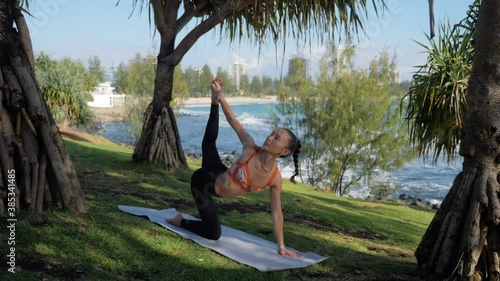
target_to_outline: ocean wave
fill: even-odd
[[[189,110],[185,109],[181,109],[180,111],[179,109],[179,115],[182,116],[204,116],[208,117],[209,116],[209,112],[205,111]]]
[[[251,114],[244,112],[246,113],[244,113],[237,117],[241,124],[251,126],[253,126],[253,129],[259,129],[265,127],[269,125],[266,119],[260,118]]]
[[[263,131],[270,132],[270,125],[267,120],[245,112],[239,116],[237,116],[237,118],[240,123],[240,124],[244,126],[246,130],[251,131]],[[219,117],[219,127],[225,128],[229,128],[230,126],[223,115]],[[257,138],[262,137],[259,133],[258,135],[252,137]]]

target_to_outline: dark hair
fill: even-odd
[[[288,133],[290,137],[290,140],[288,148],[292,153],[290,154],[293,154],[293,160],[295,168],[295,170],[294,175],[289,180],[293,183],[297,183],[295,182],[295,178],[299,173],[299,165],[298,158],[300,153],[301,145],[300,141],[297,137],[291,130],[284,128]],[[282,156],[280,157],[285,157],[290,156],[288,155],[286,156]]]

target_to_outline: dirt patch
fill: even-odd
[[[387,249],[372,247],[367,247],[368,250],[372,251],[386,254],[388,256],[398,258],[413,258],[413,256],[412,255],[396,252]]]
[[[168,202],[160,198],[157,193],[142,192],[136,191],[132,191],[124,189],[105,189],[98,187],[85,185],[81,187],[83,191],[88,194],[89,193],[94,195],[99,194],[107,194],[111,196],[124,195],[131,195],[142,199],[146,201],[149,201],[169,206],[171,203],[170,199]]]
[[[289,279],[292,280],[338,280],[340,279],[332,278],[332,274],[331,272],[311,271],[307,270],[307,271],[298,269],[300,270],[291,270],[290,272]]]
[[[425,281],[423,280],[431,281],[435,281],[440,279],[422,279],[417,276],[405,275],[387,277],[373,276],[373,272],[366,271],[359,267],[355,267],[348,273],[331,272],[326,271],[322,272],[317,270],[313,271],[305,270],[291,270],[288,280],[315,280],[322,281],[327,280],[350,281]]]
[[[24,271],[35,272],[37,275],[39,280],[54,280],[52,279],[61,280],[86,280],[87,273],[84,267],[77,265],[56,265],[41,261],[25,259],[16,261],[16,267],[22,268]],[[149,269],[146,271],[139,271],[135,270],[128,272],[121,272],[123,277],[118,280],[127,280],[131,279],[136,280],[140,280],[146,276],[153,276],[162,272],[160,269]],[[95,270],[102,271],[103,269],[97,266],[93,266]],[[2,259],[0,261],[5,264],[8,260]]]
[[[51,226],[51,222],[47,219],[43,217],[39,216],[33,216],[27,221],[29,222],[31,226],[35,227],[39,227],[39,228],[43,227],[47,227]]]
[[[86,276],[83,267],[77,266],[67,266],[50,264],[45,262],[33,260],[25,259],[21,259],[16,262],[16,267],[19,267],[26,271],[37,272],[40,280],[44,280],[50,277],[50,278],[57,277],[63,280],[80,280]],[[4,260],[2,260],[2,263],[7,262]]]
[[[114,143],[102,137],[85,133],[81,132],[74,131],[69,129],[60,128],[59,130],[61,134],[64,138],[66,138],[77,141],[82,141],[99,144],[111,144]]]
[[[429,280],[427,279],[422,279],[417,276],[402,276],[400,277],[389,277],[385,278],[381,277],[382,278],[376,278],[371,281],[408,281],[415,280],[413,281]]]
[[[377,233],[370,231],[362,230],[358,230],[356,231],[351,231],[345,232],[341,231],[341,233],[358,238],[370,240],[378,240],[383,241],[388,239],[388,238],[384,236]]]

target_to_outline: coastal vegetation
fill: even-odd
[[[384,52],[373,58],[368,69],[359,69],[354,66],[355,47],[348,47],[338,56],[336,46],[331,45],[321,60],[319,76],[314,80],[305,75],[304,65],[300,64],[300,59],[295,64],[295,72],[289,73],[285,84],[280,88],[279,103],[272,115],[275,128],[283,126],[291,128],[298,133],[303,145],[301,166],[305,173],[301,174],[302,181],[319,188],[327,189],[341,196],[348,194],[351,187],[362,181],[373,181],[371,176],[374,171],[391,171],[400,167],[413,156],[408,139],[408,131],[402,125],[400,114],[400,100],[404,94],[398,84],[394,58],[390,58],[388,53]],[[368,186],[381,187],[379,183],[371,182]],[[388,186],[389,182],[382,184]]]
[[[438,36],[433,40],[429,36],[427,44],[418,43],[427,55],[427,60],[425,64],[420,66],[412,78],[412,85],[402,101],[407,105],[404,117],[410,131],[411,140],[420,155],[426,155],[432,152],[434,163],[441,156],[446,157],[448,161],[454,159],[458,154],[456,150],[460,142],[460,134],[467,110],[467,93],[474,55],[474,46],[480,1],[475,0],[467,12],[467,16],[457,24],[446,23],[439,28]]]
[[[100,63],[100,61],[96,56],[91,60],[88,68],[80,61],[69,58],[58,60],[53,59],[45,53],[41,53],[36,56],[35,63],[35,72],[38,83],[44,99],[54,118],[57,124],[84,126],[90,124],[93,120],[93,113],[87,105],[87,101],[93,101],[90,93],[98,83],[104,82],[104,70]]]

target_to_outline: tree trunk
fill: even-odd
[[[159,60],[155,81],[155,90],[154,97],[147,110],[144,114],[144,121],[141,135],[135,147],[133,155],[134,161],[143,163],[160,164],[167,170],[172,170],[178,168],[188,168],[187,163],[182,146],[174,113],[170,105],[172,98],[172,94],[175,65],[170,65]]]
[[[151,0],[150,4],[154,12],[156,28],[161,37],[160,49],[158,57],[157,71],[155,79],[155,87],[153,100],[144,114],[144,122],[141,135],[135,147],[132,159],[137,162],[154,164],[161,163],[167,171],[179,168],[188,168],[174,114],[171,106],[174,72],[175,66],[179,64],[182,58],[200,37],[232,14],[237,13],[254,2],[249,0],[241,1],[209,1],[185,2],[184,13],[181,17],[177,18],[181,1],[169,0],[170,1]],[[177,34],[193,17],[209,15],[198,24],[181,40],[176,47],[175,43]]]
[[[428,273],[451,277],[450,280],[500,280],[500,183],[500,25],[500,3],[496,0],[482,0],[477,27],[473,71],[469,81],[467,114],[463,128],[460,155],[464,157],[463,172],[458,175],[449,193],[435,216],[415,253],[420,269]]]
[[[15,196],[17,209],[27,207],[40,212],[48,202],[43,200],[46,190],[53,191],[46,197],[55,198],[53,202],[60,202],[63,208],[75,210],[84,214],[88,209],[74,169],[60,134],[52,116],[43,98],[35,78],[32,63],[32,54],[25,54],[31,50],[30,42],[26,27],[14,0],[0,1],[0,98],[1,102],[0,123],[0,154],[1,174],[0,193],[2,204],[0,204],[0,215],[13,216],[12,209],[5,209],[4,199]],[[14,20],[16,16],[18,30],[14,29]],[[51,176],[51,181],[47,180],[47,176]]]

